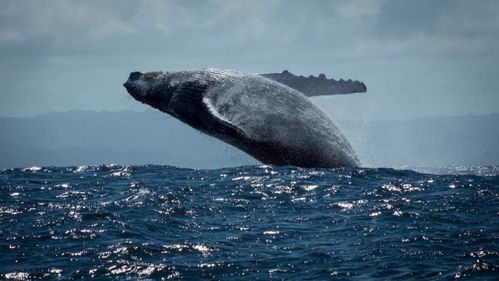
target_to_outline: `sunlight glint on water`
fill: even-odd
[[[174,279],[300,279],[305,276],[310,279],[351,278],[426,278],[431,279],[472,277],[482,280],[496,278],[498,270],[498,202],[499,178],[495,167],[471,167],[458,169],[468,175],[438,175],[388,169],[305,169],[293,167],[253,166],[212,170],[195,170],[161,166],[130,166],[104,165],[94,166],[10,169],[0,172],[0,277],[4,279],[29,280],[36,278],[82,279],[92,277]],[[428,172],[445,173],[444,168],[440,169]],[[446,170],[456,174],[456,167]]]

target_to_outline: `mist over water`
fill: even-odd
[[[355,168],[335,169],[306,169],[294,167],[250,166],[209,170],[182,169],[169,166],[132,166],[105,165],[93,166],[10,169],[0,171],[0,278],[21,280],[62,278],[70,280],[86,278],[199,280],[204,279],[258,280],[349,279],[394,279],[423,278],[431,280],[468,278],[479,280],[495,280],[499,268],[498,236],[499,176],[497,167],[462,167],[457,170],[440,170],[441,175],[403,170]]]

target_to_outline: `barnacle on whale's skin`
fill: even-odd
[[[161,70],[160,72],[156,71],[152,71],[154,72],[148,72],[144,74],[144,78],[149,79],[156,77],[161,74],[162,74]]]

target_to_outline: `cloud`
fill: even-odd
[[[340,78],[360,79],[369,83],[370,95],[366,99],[387,100],[385,111],[403,115],[413,103],[429,109],[413,114],[431,114],[429,104],[432,98],[443,106],[451,96],[457,103],[448,111],[457,113],[470,106],[477,112],[483,111],[480,105],[494,93],[493,76],[499,74],[495,62],[499,61],[499,2],[492,0],[476,2],[463,0],[449,1],[370,0],[306,1],[267,0],[247,1],[212,0],[202,1],[111,0],[107,1],[46,1],[4,0],[0,8],[0,83],[3,87],[1,113],[38,112],[76,108],[83,105],[87,109],[117,109],[131,106],[132,102],[123,101],[121,81],[129,70],[173,70],[212,66],[234,68],[252,72],[279,71],[285,68],[304,74],[317,74],[321,72]],[[431,82],[412,86],[414,76],[422,78],[432,76]],[[467,97],[474,88],[479,90],[475,95],[478,104],[469,105]],[[419,88],[418,95],[409,92],[408,85]],[[25,77],[30,77],[30,84],[24,81]]]
[[[339,14],[344,18],[354,20],[362,20],[368,17],[378,17],[379,13],[380,13],[383,6],[387,1],[385,0],[345,0],[341,1],[337,7]]]
[[[393,50],[409,41],[421,40],[419,46],[424,53],[438,48],[440,44],[424,45],[433,38],[439,38],[443,41],[461,41],[471,37],[498,37],[498,4],[494,1],[481,1],[480,5],[467,1],[416,1],[404,0],[396,1],[380,0],[358,1],[322,1],[312,2],[272,0],[266,1],[228,1],[224,0],[202,1],[54,1],[36,2],[19,0],[6,2],[0,14],[2,21],[0,28],[1,52],[18,54],[31,49],[21,45],[37,46],[37,51],[70,53],[100,50],[105,53],[121,51],[125,53],[162,48],[166,42],[167,49],[182,44],[182,50],[232,48],[247,49],[262,52],[277,48],[321,50],[329,48],[336,52],[356,56],[357,52],[349,50],[364,50],[360,57],[385,55],[385,50]],[[365,53],[366,40],[370,46],[381,46]]]

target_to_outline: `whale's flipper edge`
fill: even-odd
[[[280,83],[299,91],[305,95],[311,97],[311,96],[332,95],[358,93],[363,93],[367,91],[366,85],[362,82],[355,80],[356,81],[348,80],[343,80],[327,79],[325,75],[321,74],[316,77],[311,75],[307,77],[300,75],[295,75],[288,71],[286,69],[280,73],[276,73],[258,74],[262,76]]]

